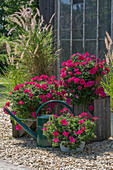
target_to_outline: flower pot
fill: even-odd
[[[61,142],[60,147],[61,151],[64,152],[79,152],[83,151],[83,150],[85,146],[85,142],[82,142],[79,147],[80,148],[76,148],[76,150],[74,149],[70,150],[68,146],[64,146],[62,143],[64,142]]]

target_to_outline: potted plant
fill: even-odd
[[[75,105],[75,104],[80,105],[78,104],[83,104],[86,109],[86,110],[93,111],[93,100],[98,98],[99,96],[104,97],[106,96],[106,93],[104,92],[104,88],[100,86],[100,77],[102,77],[108,73],[109,73],[109,69],[106,64],[105,60],[96,59],[94,55],[89,56],[88,52],[84,54],[86,55],[78,54],[80,53],[73,54],[67,62],[64,61],[62,64],[61,74],[60,83],[61,87],[63,86],[71,100],[71,103]]]
[[[87,142],[94,137],[95,137],[94,130],[94,128],[96,124],[95,119],[99,119],[96,117],[91,118],[88,114],[84,112],[81,114],[77,116],[72,115],[74,114],[66,113],[67,109],[65,108],[59,113],[61,113],[63,114],[59,116],[55,115],[50,116],[49,121],[43,125],[43,136],[44,134],[51,143],[52,141],[52,146],[59,146],[61,147],[61,151],[82,151],[86,142]]]
[[[36,112],[39,107],[40,106],[44,103],[50,100],[60,99],[61,101],[62,99],[64,100],[66,99],[64,93],[65,95],[65,91],[61,91],[59,88],[58,82],[56,81],[56,77],[53,76],[49,78],[47,75],[42,75],[39,77],[37,76],[33,78],[32,79],[30,82],[25,81],[24,84],[16,85],[14,89],[8,95],[8,100],[9,100],[5,105],[3,109],[5,111],[4,109],[8,107],[10,107],[11,112],[15,115],[20,119],[26,121],[29,119],[36,119]],[[44,109],[43,107],[42,111],[38,116],[41,114],[50,114],[52,108],[54,107],[55,103],[50,103],[52,104],[48,104]],[[21,130],[21,126],[16,124],[16,130]],[[30,124],[29,122],[27,125]]]

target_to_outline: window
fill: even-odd
[[[105,53],[105,45],[104,41],[105,33],[107,30],[110,35],[111,33],[111,0],[58,0],[58,17],[57,30],[58,34],[57,39],[57,46],[62,49],[62,53],[59,58],[60,58],[58,66],[60,69],[60,64],[64,61],[66,61],[71,55],[71,54],[79,52],[80,53],[84,53],[88,51],[91,54],[93,54],[102,59]]]

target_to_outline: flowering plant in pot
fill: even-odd
[[[37,76],[33,78],[32,79],[30,82],[25,81],[25,83],[24,84],[16,85],[14,89],[8,95],[8,100],[9,100],[4,107],[3,110],[8,107],[10,107],[12,113],[16,115],[18,117],[16,118],[29,119],[35,119],[36,117],[36,112],[39,107],[40,106],[44,103],[50,100],[56,100],[54,99],[63,100],[67,100],[65,96],[65,90],[61,91],[59,88],[58,82],[56,81],[56,77],[53,76],[49,78],[47,75],[42,75],[39,77]],[[42,108],[42,113],[39,114],[48,114],[50,113],[52,108],[54,107],[55,103],[51,103],[46,106],[46,108]],[[20,130],[19,128],[18,130]]]
[[[69,148],[69,150],[73,150],[74,148],[75,152],[80,146],[82,142],[87,142],[94,137],[95,137],[94,130],[94,128],[96,124],[95,119],[97,119],[97,117],[93,117],[92,120],[89,115],[85,112],[77,116],[72,115],[74,114],[66,113],[67,109],[65,108],[61,111],[62,115],[58,116],[57,115],[53,115],[50,117],[48,122],[43,125],[43,136],[44,134],[51,143],[52,141],[52,146],[58,146],[61,144],[65,145],[64,146]]]
[[[93,109],[93,100],[99,97],[99,96],[104,97],[106,96],[106,93],[104,92],[104,88],[100,86],[98,78],[101,76],[102,77],[108,73],[109,73],[109,69],[106,64],[105,60],[96,59],[94,55],[89,56],[88,52],[84,54],[86,55],[78,54],[80,53],[73,54],[67,62],[64,61],[62,64],[61,74],[60,85],[62,85],[65,90],[66,88],[67,93],[70,97],[72,101],[72,104],[78,104],[76,105],[82,104],[86,107],[88,107],[85,109],[92,111]]]

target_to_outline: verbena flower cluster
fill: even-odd
[[[37,77],[32,78],[32,81],[28,82],[26,80],[24,84],[16,85],[12,92],[8,94],[8,98],[10,102],[7,102],[3,109],[3,110],[8,107],[10,106],[12,113],[18,117],[19,118],[27,119],[30,118],[36,118],[36,112],[39,107],[40,106],[44,103],[50,100],[56,100],[54,99],[64,100],[68,102],[69,101],[65,96],[65,90],[60,91],[58,82],[56,81],[56,77],[53,76],[49,78],[47,75],[41,75],[40,77],[36,76]],[[46,114],[50,113],[52,108],[54,107],[55,103],[51,103],[46,106],[46,108],[42,109],[43,113]]]
[[[86,55],[78,54],[80,53],[75,54],[74,53],[66,63],[65,60],[62,64],[61,75],[60,86],[61,84],[66,91],[72,101],[72,104],[78,104],[76,105],[83,104],[87,107],[87,109],[91,111],[93,110],[93,106],[92,101],[100,96],[105,98],[106,94],[104,91],[104,88],[99,85],[99,81],[96,79],[100,76],[102,77],[108,73],[109,73],[109,69],[106,65],[106,64],[105,60],[96,59],[94,55],[89,56],[88,52],[84,54]]]
[[[75,149],[79,147],[82,141],[86,142],[95,137],[94,132],[94,128],[96,123],[95,120],[99,118],[95,117],[91,118],[86,112],[84,112],[81,114],[77,116],[72,115],[74,114],[67,113],[66,114],[67,110],[65,107],[61,112],[62,115],[60,116],[54,115],[50,116],[49,121],[43,125],[43,136],[44,134],[51,143],[52,141],[52,146],[59,146],[62,141],[64,145],[69,147],[71,149]]]

